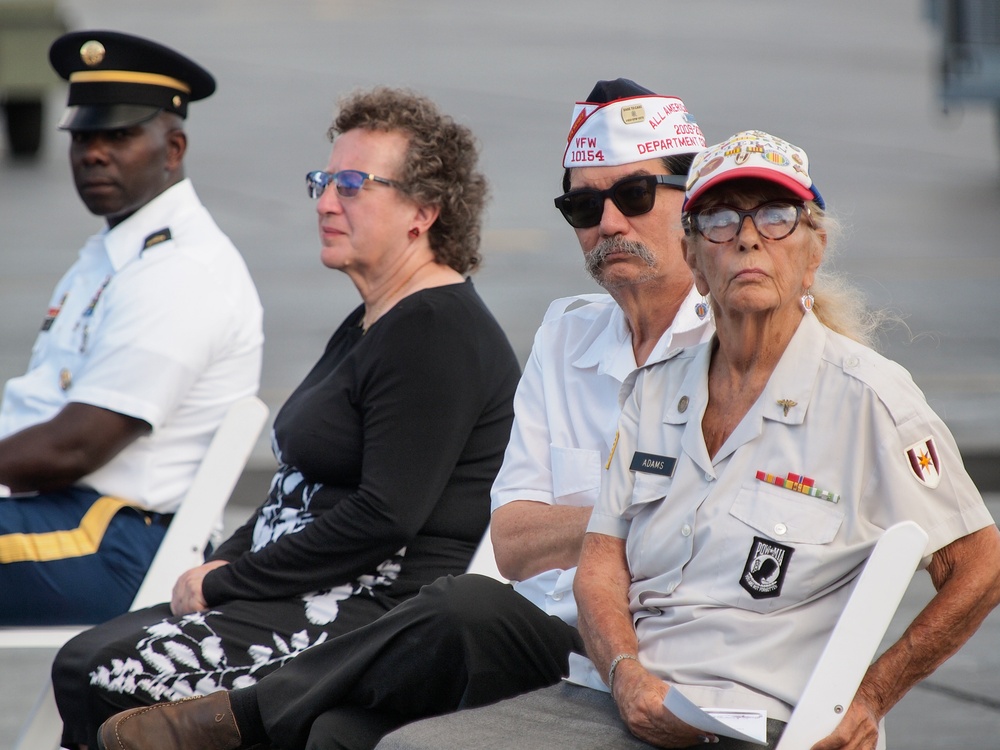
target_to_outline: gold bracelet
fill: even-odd
[[[620,653],[611,661],[608,674],[608,681],[609,691],[613,691],[613,682],[616,670],[619,664],[622,660],[629,659],[638,661],[637,656],[630,653]]]

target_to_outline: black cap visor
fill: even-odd
[[[60,130],[81,131],[93,131],[110,130],[129,127],[148,121],[157,115],[163,108],[152,106],[128,104],[109,104],[105,105],[79,105],[67,107],[58,125]]]

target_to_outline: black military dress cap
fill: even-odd
[[[62,78],[69,81],[67,109],[58,125],[60,129],[78,131],[106,130],[132,126],[150,119],[161,111],[168,111],[186,118],[188,102],[206,98],[215,91],[215,80],[211,74],[192,60],[169,48],[147,39],[114,31],[93,30],[67,33],[53,43],[49,52],[50,63]]]

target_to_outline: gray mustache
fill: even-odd
[[[590,275],[595,276],[609,255],[616,253],[624,253],[639,258],[651,267],[655,264],[654,257],[648,248],[642,243],[615,236],[601,240],[589,254],[585,256],[585,268]]]

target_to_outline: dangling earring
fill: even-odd
[[[414,227],[409,230],[408,234],[411,239],[415,239],[419,237],[420,233],[419,228]]]
[[[701,301],[695,304],[695,312],[699,320],[703,320],[708,316],[709,308],[707,301],[707,297],[703,296]]]
[[[808,289],[800,299],[802,307],[807,314],[813,312],[814,302],[814,297]]]

